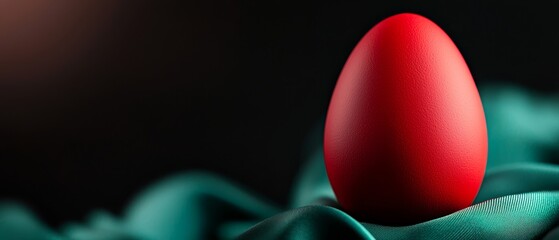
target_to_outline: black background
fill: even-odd
[[[354,45],[377,22],[395,13],[410,12],[422,14],[437,23],[449,34],[463,54],[478,84],[482,85],[494,81],[513,83],[542,92],[559,90],[559,80],[556,75],[559,52],[556,8],[532,1],[529,5],[506,1],[495,3],[466,1],[459,3],[452,1],[426,2],[376,1],[328,3],[324,1],[307,2],[231,1],[120,1],[111,8],[112,14],[87,47],[73,58],[43,70],[42,62],[12,67],[0,68],[0,144],[0,198],[19,200],[28,205],[45,221],[54,226],[69,220],[81,220],[93,208],[105,208],[118,215],[135,194],[148,184],[171,173],[194,169],[205,169],[235,181],[279,204],[285,203],[294,177],[301,163],[303,142],[312,127],[323,117],[338,74]],[[3,63],[10,63],[12,56],[0,54]],[[51,61],[48,55],[38,57],[45,62]]]

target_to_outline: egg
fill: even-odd
[[[341,72],[335,87],[327,113],[324,135],[324,150],[327,173],[337,200],[343,209],[359,220],[384,225],[407,225],[434,219],[467,207],[471,205],[480,187],[485,171],[487,156],[487,132],[484,113],[479,94],[470,71],[457,47],[443,30],[427,18],[412,13],[404,13],[389,17],[376,25],[363,37],[351,53]]]

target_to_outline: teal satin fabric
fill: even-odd
[[[490,139],[488,167],[481,189],[473,205],[467,208],[440,218],[409,226],[393,227],[358,221],[340,209],[336,202],[325,171],[320,143],[320,134],[315,135],[308,152],[308,161],[297,178],[288,206],[277,206],[244,188],[210,173],[192,172],[175,175],[154,184],[138,195],[118,217],[103,211],[94,211],[83,223],[68,223],[62,229],[54,230],[44,225],[26,208],[16,203],[5,203],[0,206],[0,239],[264,239],[547,239],[559,239],[559,166],[552,158],[559,148],[559,101],[552,98],[544,98],[510,87],[493,87],[481,92],[487,117]]]

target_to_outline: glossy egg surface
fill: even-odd
[[[387,18],[376,25],[362,38],[350,55],[340,75],[330,102],[325,126],[324,145],[325,162],[329,179],[341,207],[359,220],[386,225],[407,225],[440,217],[471,205],[480,187],[484,175],[487,156],[487,132],[482,104],[472,76],[460,52],[446,33],[436,24],[424,17],[414,14],[404,13]]]

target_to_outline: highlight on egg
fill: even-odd
[[[470,206],[479,190],[485,171],[487,156],[487,132],[483,108],[474,80],[460,52],[447,34],[432,21],[416,14],[404,13],[387,18],[376,25],[362,38],[350,55],[342,70],[332,96],[327,115],[324,136],[325,164],[330,182],[341,207],[359,220],[386,225],[408,225],[440,217]]]

